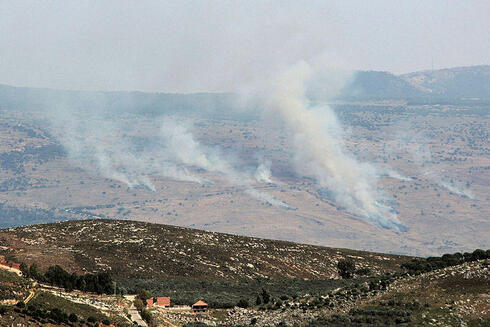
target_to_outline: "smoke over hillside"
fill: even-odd
[[[385,197],[376,188],[377,179],[375,169],[367,163],[360,163],[351,155],[346,152],[343,139],[343,131],[333,110],[327,105],[311,105],[305,94],[308,81],[314,76],[315,72],[312,66],[305,62],[301,62],[282,73],[274,84],[268,103],[269,108],[279,115],[292,135],[291,140],[294,144],[295,151],[294,162],[297,171],[301,174],[314,177],[320,187],[327,187],[334,195],[335,200],[349,211],[365,220],[385,228],[396,228],[402,231],[406,229],[389,207],[383,204]]]
[[[286,203],[263,191],[258,191],[254,185],[272,182],[271,170],[272,162],[266,158],[260,158],[253,169],[244,165],[234,154],[219,147],[202,144],[196,137],[192,118],[185,114],[175,115],[164,114],[148,116],[137,114],[119,112],[97,101],[85,109],[66,108],[53,103],[48,115],[51,126],[73,162],[83,167],[124,183],[131,187],[143,186],[153,191],[157,191],[152,180],[156,175],[176,180],[200,183],[212,183],[220,181],[243,188],[245,193],[252,197],[279,207],[290,208]],[[297,174],[314,178],[319,188],[328,190],[334,201],[352,215],[381,227],[391,229],[406,230],[405,225],[399,221],[391,208],[387,205],[389,198],[378,189],[378,178],[376,169],[368,163],[359,162],[353,155],[349,154],[344,145],[344,131],[333,110],[327,105],[317,101],[312,103],[312,98],[318,99],[318,93],[327,98],[336,94],[348,79],[348,73],[342,77],[324,72],[325,65],[300,61],[268,76],[266,82],[254,86],[257,91],[239,95],[246,100],[240,107],[229,106],[228,110],[241,112],[254,111],[259,106],[263,119],[272,119],[286,129],[294,153],[292,164]],[[254,107],[247,107],[247,103],[254,103]]]
[[[168,103],[159,108],[154,96],[143,102],[140,95],[72,92],[77,102],[50,91],[53,97],[44,97],[42,107],[48,108],[47,118],[55,135],[65,147],[69,157],[75,164],[126,184],[130,187],[145,187],[158,193],[154,180],[155,176],[162,176],[176,180],[200,183],[223,182],[243,189],[245,194],[282,208],[291,207],[258,187],[275,181],[273,161],[266,157],[256,161],[254,167],[247,166],[233,153],[222,147],[202,143],[190,116],[230,114],[256,115],[282,125],[286,130],[293,153],[291,163],[296,173],[313,178],[320,189],[327,189],[339,206],[355,217],[384,228],[406,230],[387,203],[390,198],[378,189],[376,168],[358,160],[344,147],[344,131],[333,110],[323,102],[339,94],[348,80],[348,73],[350,66],[338,47],[343,41],[334,8],[319,2],[306,6],[292,3],[280,6],[264,3],[235,5],[226,2],[220,5],[194,4],[164,6],[136,17],[152,16],[151,22],[165,22],[158,28],[151,26],[137,31],[119,26],[103,27],[106,20],[76,43],[69,43],[70,49],[77,53],[84,40],[99,40],[99,31],[104,31],[107,40],[122,40],[116,47],[118,56],[107,56],[102,47],[96,47],[93,58],[85,58],[86,68],[95,71],[105,89],[127,89],[128,85],[141,90],[157,88],[181,92],[205,90],[233,93],[237,101],[230,101],[229,96],[221,96],[221,106],[213,107],[206,96],[193,96],[190,102],[182,102],[178,95],[167,96]],[[78,77],[85,67],[70,63],[71,74]],[[145,115],[145,110],[136,107],[135,103],[149,107],[150,115]],[[93,9],[84,7],[81,11],[90,18]],[[119,81],[126,82],[124,87],[113,86]],[[126,73],[132,69],[139,80]],[[93,89],[84,81],[81,88]],[[54,50],[61,43],[53,42]],[[259,149],[252,156],[258,157]]]

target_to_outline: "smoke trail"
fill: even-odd
[[[245,187],[245,192],[256,199],[264,201],[276,207],[291,208],[290,206],[267,193],[261,192],[253,188],[252,184],[253,182],[252,177],[243,172],[236,170],[233,166],[218,150],[201,145],[193,136],[184,124],[179,124],[173,120],[164,120],[162,124],[161,132],[170,153],[184,165],[191,165],[205,170],[211,172],[222,174],[228,181],[232,185]],[[267,177],[267,166],[261,164],[256,170],[263,173],[263,177]],[[270,181],[270,161],[269,164],[269,176],[268,180]]]
[[[440,164],[438,169],[430,168],[426,168],[427,164],[434,164],[432,152],[427,144],[427,136],[421,133],[417,133],[417,134],[406,131],[401,133],[402,137],[399,137],[399,146],[406,148],[417,168],[421,171],[420,175],[425,177],[430,181],[451,192],[463,197],[466,197],[473,200],[478,200],[471,191],[460,185],[452,179],[446,176],[441,176],[441,172],[445,171],[444,165]],[[415,146],[410,146],[410,143],[415,143]]]
[[[378,174],[379,177],[389,177],[403,181],[408,182],[408,181],[412,181],[412,178],[405,176],[401,174],[393,169],[389,167],[382,167],[381,166],[380,171]]]
[[[464,188],[463,186],[459,185],[453,180],[446,177],[441,177],[441,175],[437,172],[432,169],[427,169],[423,174],[426,178],[433,182],[449,191],[462,197],[468,198],[472,200],[477,200],[477,199],[470,190]],[[444,169],[440,170],[444,172]]]
[[[314,71],[308,63],[301,62],[282,73],[275,82],[267,103],[273,112],[279,114],[292,135],[295,148],[295,167],[299,173],[315,177],[318,183],[334,192],[335,200],[343,205],[351,212],[359,216],[366,221],[376,224],[384,228],[395,228],[401,231],[407,231],[405,225],[400,222],[390,208],[382,203],[384,199],[375,187],[377,179],[375,169],[367,164],[357,162],[355,158],[345,152],[342,137],[343,131],[332,109],[328,105],[316,106],[310,106],[306,95],[306,84],[313,76]]]

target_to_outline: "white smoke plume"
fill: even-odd
[[[83,168],[92,170],[104,176],[121,182],[130,187],[139,187],[143,186],[152,191],[157,191],[152,180],[152,176],[158,175],[180,181],[203,183],[213,183],[199,176],[195,169],[197,168],[222,176],[232,185],[244,188],[245,193],[257,199],[279,207],[290,208],[287,204],[266,193],[253,189],[254,177],[234,165],[235,159],[230,155],[226,156],[220,152],[218,148],[206,146],[197,141],[191,131],[192,124],[190,120],[181,117],[163,116],[151,122],[136,115],[131,115],[127,117],[120,115],[115,119],[108,119],[101,111],[89,110],[81,112],[66,114],[60,112],[50,113],[48,117],[54,132],[67,151],[69,159]],[[147,135],[143,140],[138,139],[135,135],[141,134],[140,128],[146,124],[148,128]],[[136,145],[132,138],[136,138]],[[264,169],[262,165],[259,170]]]
[[[183,164],[197,167],[207,171],[222,174],[228,181],[232,185],[245,187],[245,192],[256,199],[264,201],[278,207],[292,208],[285,203],[266,193],[254,189],[252,185],[253,181],[252,177],[245,172],[237,170],[218,150],[201,145],[197,140],[195,140],[192,134],[184,124],[179,124],[172,120],[167,119],[163,122],[161,131],[169,151],[177,159]],[[260,182],[270,183],[270,162],[266,162],[260,164],[256,172],[255,178]],[[262,179],[257,178],[257,171]]]
[[[311,65],[305,62],[300,62],[284,72],[274,83],[267,104],[271,110],[280,117],[292,135],[295,148],[295,166],[298,172],[305,175],[313,176],[322,187],[326,187],[334,193],[335,200],[344,206],[351,212],[365,220],[385,228],[394,228],[403,231],[407,229],[398,219],[389,206],[383,205],[384,197],[377,190],[376,185],[377,177],[374,168],[368,164],[359,162],[345,151],[342,136],[342,129],[332,109],[327,105],[311,106],[306,96],[307,84],[312,78],[315,72]]]
[[[412,181],[412,178],[408,177],[403,175],[397,171],[389,167],[382,167],[377,169],[381,170],[380,171],[378,174],[378,176],[383,177],[387,177],[385,176],[392,178],[397,179],[401,181],[406,181],[404,182]]]
[[[271,161],[269,160],[261,160],[256,170],[254,175],[255,179],[259,182],[266,183],[272,183],[271,176]]]

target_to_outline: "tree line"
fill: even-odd
[[[401,267],[407,270],[407,272],[417,274],[431,271],[461,264],[466,262],[470,262],[490,258],[490,250],[477,249],[471,253],[467,252],[463,253],[445,254],[440,257],[430,257],[422,259],[414,259],[402,264]]]
[[[106,272],[102,272],[94,274],[89,273],[80,275],[68,272],[58,265],[51,266],[43,273],[35,263],[28,267],[25,263],[21,263],[20,269],[25,277],[36,279],[39,282],[63,288],[67,290],[67,291],[78,290],[85,292],[90,292],[100,294],[111,294],[115,292],[115,288],[114,283],[110,274]]]

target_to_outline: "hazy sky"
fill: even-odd
[[[365,1],[250,1],[66,1],[0,1],[0,83],[24,86],[36,86],[67,89],[104,90],[132,90],[174,92],[213,91],[229,91],[298,61],[318,58],[332,66],[350,69],[383,70],[400,73],[435,68],[484,64],[490,64],[490,1]]]

